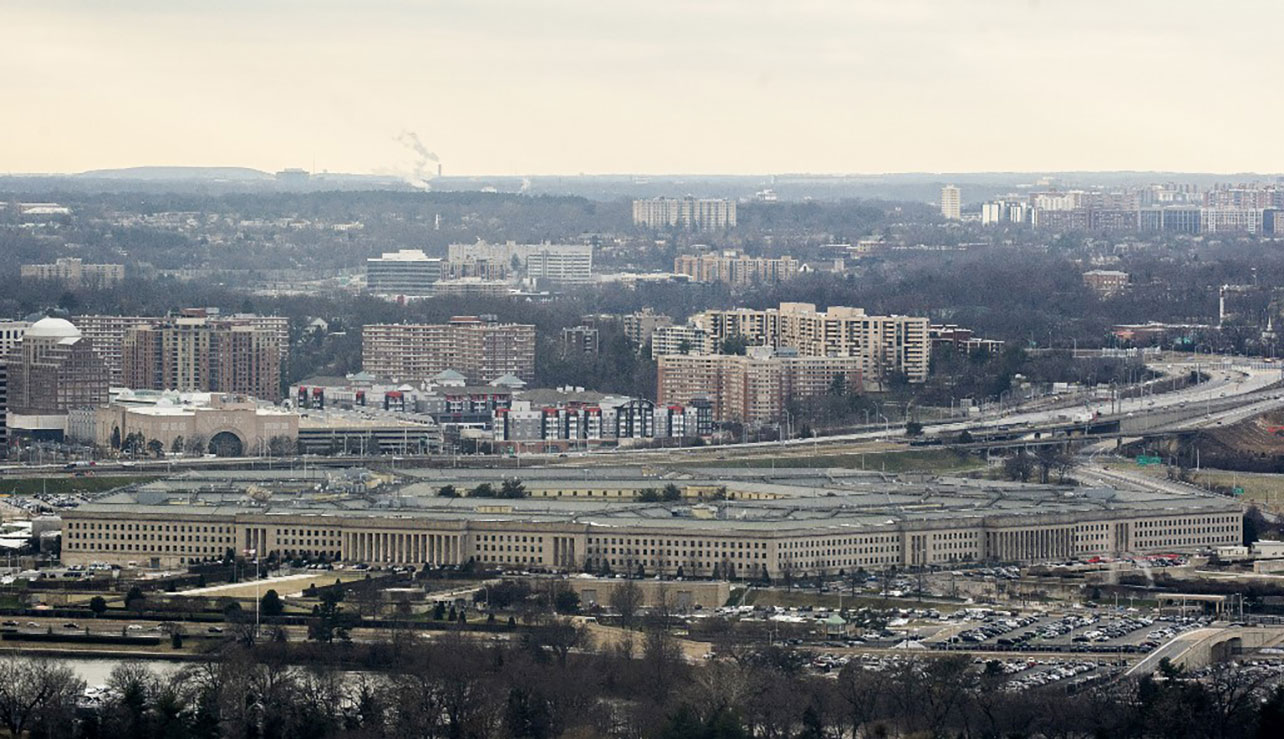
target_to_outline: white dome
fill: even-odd
[[[77,338],[82,336],[82,332],[67,320],[53,317],[46,317],[36,322],[26,330],[24,337],[41,338]]]

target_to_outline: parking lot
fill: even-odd
[[[1206,619],[1155,618],[1137,613],[1108,613],[1087,612],[1068,614],[989,615],[977,617],[965,616],[960,630],[944,638],[930,641],[930,646],[935,649],[1053,652],[1128,655],[1148,653],[1181,633],[1206,624]]]
[[[996,667],[1001,671],[1002,690],[1015,692],[1053,685],[1070,690],[1096,680],[1114,677],[1122,671],[1122,665],[1075,658],[1041,658],[1037,659],[1002,659],[996,660],[976,659],[974,667],[978,672]],[[892,671],[903,664],[904,657],[892,654],[884,655],[867,654],[855,655],[826,653],[817,655],[811,662],[808,668],[819,674],[835,676],[845,667],[853,663],[866,671],[883,672]]]

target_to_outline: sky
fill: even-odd
[[[1281,28],[1284,4],[1274,0],[666,0],[623,2],[611,0],[0,0],[0,173],[61,172],[143,165],[207,165],[405,175],[421,157],[407,143],[412,132],[452,175],[835,173],[1120,170],[1284,172]]]

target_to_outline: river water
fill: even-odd
[[[118,665],[126,661],[116,658],[74,658],[59,660],[72,668],[81,679],[90,687],[106,684],[111,671]],[[159,675],[168,675],[180,669],[185,663],[163,660],[136,660],[149,667],[155,673]]]

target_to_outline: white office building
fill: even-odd
[[[380,295],[387,295],[420,297],[432,295],[434,285],[442,276],[442,260],[438,258],[430,258],[421,250],[404,249],[394,252],[386,252],[379,258],[367,258],[367,288],[369,292]]]

